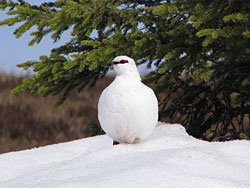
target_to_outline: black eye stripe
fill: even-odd
[[[118,61],[113,61],[113,64],[121,64],[128,63],[128,60],[122,60]]]

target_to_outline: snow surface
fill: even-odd
[[[112,141],[107,135],[97,136],[65,143],[48,146],[24,151],[7,153],[0,155],[0,188],[108,188],[112,188],[116,187],[121,188],[140,187],[161,188],[250,188],[250,141],[244,141],[217,142],[211,143],[195,139],[187,134],[182,126],[177,124],[171,124],[159,123],[150,136],[139,144],[134,145],[128,144],[112,145]]]

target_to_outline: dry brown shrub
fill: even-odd
[[[113,78],[107,77],[100,81],[92,88],[87,87],[80,93],[72,92],[64,104],[56,108],[53,105],[58,101],[58,97],[49,97],[45,98],[35,95],[31,95],[27,92],[22,92],[15,95],[10,94],[10,90],[21,83],[22,78],[3,74],[0,74],[0,153],[21,150],[56,143],[64,142],[86,137],[90,135],[89,127],[99,124],[97,117],[97,105],[98,99],[103,89],[111,82]]]

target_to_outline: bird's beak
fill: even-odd
[[[112,65],[115,65],[121,63],[117,61],[112,61]]]

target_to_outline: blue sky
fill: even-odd
[[[37,60],[40,55],[49,55],[51,49],[59,46],[67,42],[70,38],[70,33],[66,32],[58,42],[54,44],[52,40],[49,35],[44,38],[40,43],[32,46],[28,46],[29,41],[33,38],[28,34],[33,31],[26,32],[22,37],[17,39],[13,33],[18,25],[11,26],[13,27],[5,26],[0,26],[0,72],[5,72],[19,74],[25,73],[21,69],[16,67],[16,63],[17,64],[30,60]],[[0,21],[8,17],[4,12],[0,11]],[[26,0],[33,4],[37,4],[38,0]],[[39,1],[40,3],[47,1]]]
[[[48,35],[38,44],[32,46],[28,46],[29,41],[32,40],[32,36],[28,34],[35,30],[34,28],[26,33],[21,37],[17,39],[13,33],[19,25],[15,25],[10,27],[8,26],[0,26],[0,73],[3,72],[20,75],[27,74],[27,71],[23,71],[22,69],[16,67],[17,64],[31,60],[38,60],[41,55],[50,55],[50,50],[56,47],[60,46],[70,40],[70,32],[65,32],[61,38],[57,43],[53,43],[53,41],[50,37],[50,35]],[[32,4],[39,4],[43,2],[47,2],[50,1],[25,0]],[[139,69],[142,74],[148,72],[143,64]],[[8,18],[4,12],[0,11],[0,20]]]

